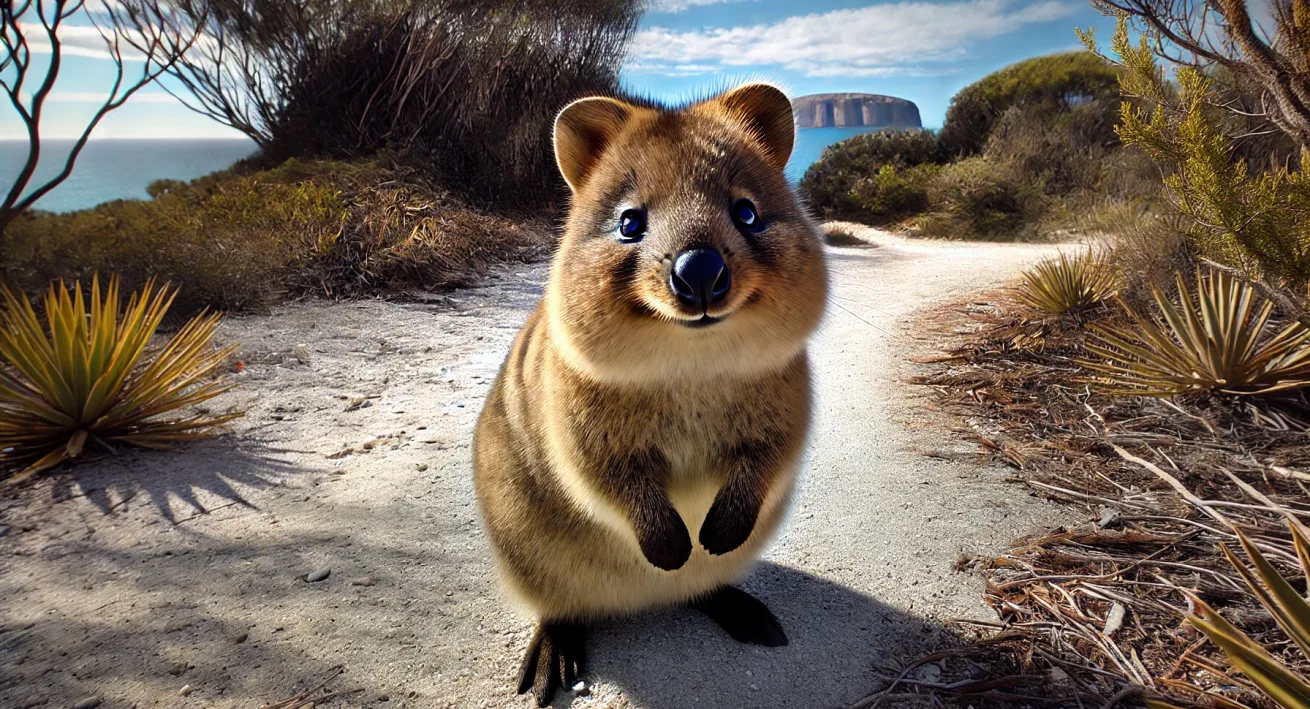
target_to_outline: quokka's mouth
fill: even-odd
[[[723,321],[724,317],[716,317],[706,314],[701,317],[693,320],[681,320],[679,321],[683,326],[691,328],[705,328]]]

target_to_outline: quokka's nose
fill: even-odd
[[[693,248],[681,252],[676,258],[670,278],[670,288],[681,301],[703,312],[711,305],[725,298],[731,287],[731,277],[728,267],[717,250],[706,248]]]

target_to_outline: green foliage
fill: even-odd
[[[1111,97],[1117,93],[1117,72],[1113,66],[1091,52],[1068,52],[1033,58],[1019,62],[994,73],[963,89],[952,98],[940,136],[944,148],[952,155],[965,156],[980,153],[986,144],[996,120],[1012,106],[1017,106],[1027,113],[1054,115],[1066,111],[1079,101]]]
[[[930,187],[930,199],[934,210],[919,221],[920,233],[925,236],[940,238],[978,238],[1009,240],[1031,236],[1036,230],[1036,220],[1045,208],[1045,197],[1040,190],[1015,179],[1013,173],[980,156],[962,160],[939,169],[933,177]]]
[[[147,348],[177,293],[166,286],[157,290],[149,280],[120,313],[118,280],[112,278],[102,300],[99,279],[93,276],[88,308],[79,282],[69,291],[62,282],[48,286],[43,303],[47,329],[28,300],[0,286],[4,309],[0,314],[0,468],[19,462],[31,462],[14,480],[21,479],[80,455],[87,443],[121,443],[155,448],[212,434],[215,428],[240,414],[214,416],[198,413],[168,419],[166,415],[204,402],[231,388],[211,378],[236,347],[217,349],[210,344],[220,318],[215,314],[201,314],[185,324],[161,348],[147,356]]]
[[[1121,18],[1111,45],[1124,67],[1121,78],[1123,95],[1137,98],[1147,106],[1124,102],[1118,132],[1124,143],[1141,149],[1166,169],[1164,185],[1180,212],[1190,218],[1185,231],[1201,253],[1253,276],[1275,283],[1302,297],[1310,277],[1310,179],[1304,171],[1291,172],[1282,166],[1252,175],[1247,160],[1235,159],[1231,140],[1221,131],[1209,109],[1214,100],[1212,80],[1192,67],[1178,67],[1176,86],[1167,81],[1144,38],[1135,46],[1129,39],[1126,20]],[[1083,32],[1084,42],[1094,48],[1095,37]]]
[[[969,94],[957,101],[957,114],[985,93],[989,108],[979,143],[963,153],[977,153],[951,162],[950,132],[944,130],[940,139],[925,132],[868,134],[831,145],[800,181],[799,190],[825,219],[849,219],[877,225],[901,223],[916,225],[921,235],[941,238],[1010,240],[1037,237],[1074,222],[1103,200],[1152,201],[1160,192],[1158,172],[1149,159],[1122,154],[1115,128],[1119,100],[1103,95],[1115,87],[1115,71],[1107,62],[1085,52],[1038,58],[1004,69],[965,90]]]
[[[941,162],[943,156],[936,136],[925,130],[871,132],[855,136],[827,147],[819,160],[809,167],[799,184],[799,190],[826,220],[849,219],[875,225],[886,224],[926,208],[926,194],[922,187],[906,180],[908,169]]]
[[[466,283],[495,262],[522,260],[547,248],[548,228],[522,224],[473,210],[423,178],[417,170],[379,160],[348,162],[290,160],[275,168],[246,174],[236,171],[221,172],[186,183],[171,181],[152,184],[155,199],[111,202],[88,210],[59,214],[37,212],[19,216],[0,241],[0,282],[34,293],[58,278],[87,280],[96,272],[118,272],[129,289],[139,287],[153,276],[179,284],[182,290],[173,312],[193,313],[207,306],[230,310],[262,307],[289,295],[314,294],[337,297],[404,288],[441,288]]]
[[[1258,394],[1310,386],[1310,329],[1296,321],[1273,334],[1268,333],[1272,304],[1258,297],[1251,285],[1216,269],[1206,276],[1197,270],[1195,299],[1180,274],[1175,275],[1179,304],[1173,304],[1161,291],[1154,292],[1159,318],[1143,316],[1127,305],[1123,306],[1135,325],[1133,332],[1123,333],[1093,324],[1097,338],[1085,346],[1097,359],[1082,363],[1097,374],[1099,383],[1113,393],[1166,397],[1183,394],[1209,393]]]
[[[1019,298],[1030,307],[1056,315],[1074,314],[1086,308],[1101,303],[1114,295],[1117,283],[1116,274],[1105,255],[1089,249],[1072,258],[1062,251],[1056,258],[1046,259],[1023,273],[1025,280],[1019,290]]]

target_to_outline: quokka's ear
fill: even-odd
[[[566,106],[557,116],[554,127],[554,148],[556,161],[561,173],[574,192],[581,190],[603,152],[629,119],[635,107],[616,99],[605,97],[592,97],[577,100]]]
[[[781,90],[771,85],[762,83],[750,83],[732,90],[718,97],[715,101],[736,116],[757,134],[766,149],[770,162],[780,170],[784,168],[793,149],[795,130],[791,102]]]

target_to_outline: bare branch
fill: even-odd
[[[84,0],[54,0],[34,3],[30,1],[7,5],[0,12],[5,46],[13,49],[7,67],[16,75],[13,84],[0,82],[27,135],[28,151],[22,166],[0,203],[0,232],[19,215],[68,178],[89,138],[105,116],[123,105],[138,91],[154,82],[196,43],[200,33],[181,31],[161,24],[145,41],[135,39],[131,34],[135,27],[122,23],[118,8],[110,7],[107,22],[85,10]],[[62,68],[63,48],[59,33],[62,23],[80,13],[99,31],[115,69],[115,77],[102,104],[87,122],[67,154],[59,172],[38,184],[31,184],[41,156],[41,118],[47,101]],[[50,58],[42,73],[31,69],[27,34],[33,25],[39,26],[50,47]],[[128,77],[124,45],[142,52],[146,58],[139,75]],[[30,98],[24,99],[23,85],[29,80],[40,82]]]

